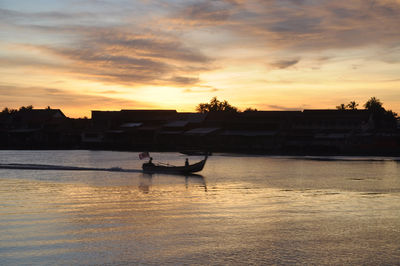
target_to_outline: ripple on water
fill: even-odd
[[[322,264],[396,264],[400,259],[398,250],[400,221],[400,196],[399,167],[388,161],[381,162],[361,161],[354,162],[309,160],[281,158],[234,156],[211,156],[203,173],[204,178],[197,179],[165,175],[143,176],[137,173],[101,172],[77,172],[0,170],[0,265],[28,265],[179,264]],[[76,151],[67,152],[49,151],[38,153],[26,151],[21,154],[16,151],[7,151],[7,161],[14,155],[21,163],[28,160],[33,164],[57,163],[52,157],[67,164],[85,167],[109,168],[118,163],[122,169],[137,169],[141,162],[132,160],[135,154],[125,153]],[[169,153],[152,156],[170,159],[170,163],[181,163],[182,157]]]

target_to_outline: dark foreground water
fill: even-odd
[[[278,157],[220,155],[211,156],[200,176],[147,175],[137,172],[141,164],[136,153],[91,151],[0,151],[0,164],[40,164],[94,168],[118,168],[134,170],[130,172],[51,170],[24,170],[0,169],[0,265],[60,265],[201,264],[235,265],[254,264],[324,264],[335,265],[352,264],[377,265],[400,264],[400,163],[393,158],[300,157],[296,158]],[[182,165],[186,156],[175,153],[153,153],[154,160]],[[190,157],[192,163],[202,157]]]

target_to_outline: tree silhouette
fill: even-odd
[[[14,112],[16,112],[16,110],[15,109],[11,109],[7,107],[6,107],[2,110],[1,114],[10,114]]]
[[[235,107],[229,104],[226,100],[222,101],[222,102],[217,99],[217,97],[213,97],[210,101],[210,103],[201,103],[196,107],[196,111],[200,113],[219,112],[234,112],[234,113],[238,112],[238,109]]]
[[[396,127],[397,119],[397,113],[396,113],[391,110],[385,110],[381,101],[375,97],[371,97],[364,105],[365,108],[370,112],[375,123],[376,128],[394,128]]]
[[[255,108],[247,107],[249,108],[247,108],[242,112],[255,112],[259,111]]]
[[[352,101],[346,105],[344,104],[343,103],[337,106],[336,105],[336,109],[341,110],[357,110],[357,106],[360,105],[354,101]]]
[[[370,111],[374,113],[380,112],[384,112],[386,110],[383,107],[383,103],[378,99],[375,97],[371,97],[364,105],[365,108]]]
[[[336,105],[336,109],[341,110],[346,110],[346,105],[342,103],[343,104],[341,104],[337,106]]]
[[[354,101],[350,101],[349,105],[348,103],[346,107],[347,108],[350,110],[357,110],[357,106],[360,105]]]
[[[24,106],[20,107],[18,111],[28,111],[33,110],[33,106],[31,105],[27,106],[26,107]]]
[[[1,114],[6,115],[8,114],[9,115],[15,114],[19,112],[21,112],[33,110],[33,106],[31,105],[27,106],[22,106],[18,109],[14,109],[6,107],[1,111]]]

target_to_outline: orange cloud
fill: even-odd
[[[110,97],[86,94],[73,92],[55,88],[37,87],[25,87],[0,85],[0,106],[12,108],[17,108],[24,105],[32,105],[36,107],[44,107],[50,105],[55,108],[61,107],[68,114],[72,116],[78,116],[84,114],[89,115],[90,110],[95,109],[105,109],[103,108],[120,109],[122,105],[126,108],[152,108],[152,109],[157,107],[149,103]]]

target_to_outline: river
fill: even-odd
[[[56,165],[60,170],[39,169],[35,170],[0,169],[0,265],[85,265],[180,264],[203,265],[286,264],[343,265],[347,264],[380,265],[399,264],[400,258],[400,158],[370,157],[281,157],[223,154],[210,156],[203,171],[199,175],[185,176],[159,174],[147,175],[139,171],[142,163],[135,152],[85,151],[0,151],[0,165],[15,164]],[[152,153],[153,160],[176,165],[183,164],[187,156],[177,153]],[[62,167],[71,167],[114,169],[122,171],[71,171]],[[203,158],[189,156],[191,164]]]

